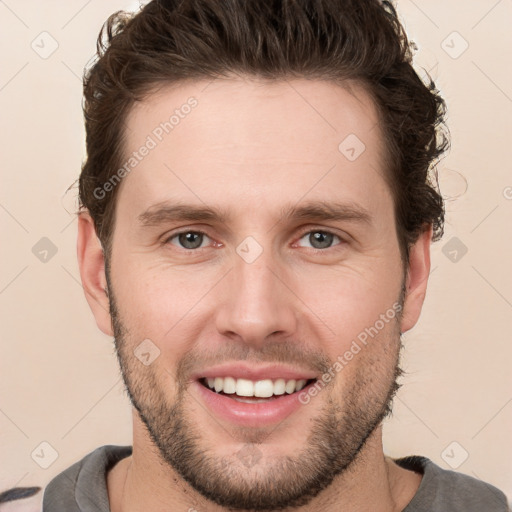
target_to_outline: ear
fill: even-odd
[[[93,221],[89,213],[85,211],[79,214],[78,221],[77,255],[81,279],[86,299],[92,311],[99,329],[109,336],[113,336],[113,332],[109,306],[109,301],[107,293],[107,285],[105,273],[105,265],[103,249],[97,236]]]
[[[430,248],[432,236],[432,224],[428,229],[423,232],[410,250],[409,264],[407,269],[406,286],[404,305],[404,310],[401,325],[401,332],[404,333],[411,329],[418,321],[422,308],[426,294],[428,279],[430,272]]]

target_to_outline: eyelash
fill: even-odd
[[[317,249],[312,247],[306,248],[315,253],[324,253],[330,249],[334,249],[339,246],[348,243],[341,236],[331,231],[323,229],[308,229],[300,234],[298,240],[302,239],[305,235],[318,232],[325,234],[332,235],[340,240],[339,243],[327,248],[323,249]],[[189,233],[200,234],[210,238],[208,234],[204,231],[196,229],[194,230],[188,229],[190,230],[183,230],[172,234],[168,236],[163,240],[163,244],[165,245],[169,244],[171,240],[179,236],[179,235]],[[189,253],[195,252],[199,252],[204,249],[206,249],[209,247],[202,247],[195,249],[188,249],[182,247],[178,248]]]

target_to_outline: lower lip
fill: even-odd
[[[194,381],[193,385],[202,399],[210,410],[216,415],[228,421],[242,426],[255,427],[267,426],[281,422],[304,405],[298,400],[300,395],[316,382],[311,383],[300,391],[287,395],[282,395],[267,402],[250,403],[239,402],[225,395],[217,393],[207,388],[198,381]]]

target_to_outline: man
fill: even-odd
[[[445,104],[432,83],[425,85],[413,70],[407,38],[390,3],[373,0],[260,1],[252,0],[154,0],[132,19],[121,13],[111,17],[100,40],[100,58],[85,78],[87,157],[80,179],[78,258],[85,294],[101,331],[114,336],[120,366],[133,408],[133,447],[102,446],[53,480],[45,490],[43,508],[47,512],[168,510],[209,511],[245,510],[356,511],[507,511],[506,498],[497,488],[469,477],[443,470],[422,456],[393,460],[383,454],[382,424],[398,386],[401,335],[416,325],[424,300],[430,268],[430,242],[443,236],[444,202],[432,182],[432,166],[448,145],[440,129]]]

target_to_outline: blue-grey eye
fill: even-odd
[[[180,233],[176,234],[169,239],[170,242],[181,247],[185,249],[196,249],[201,247],[206,236],[204,233],[193,231],[187,231]],[[178,243],[172,242],[177,239]]]
[[[335,239],[341,241],[339,237],[332,233],[326,231],[322,231],[316,230],[305,234],[300,240],[306,239],[312,248],[317,249],[324,249],[329,248],[332,246]]]

